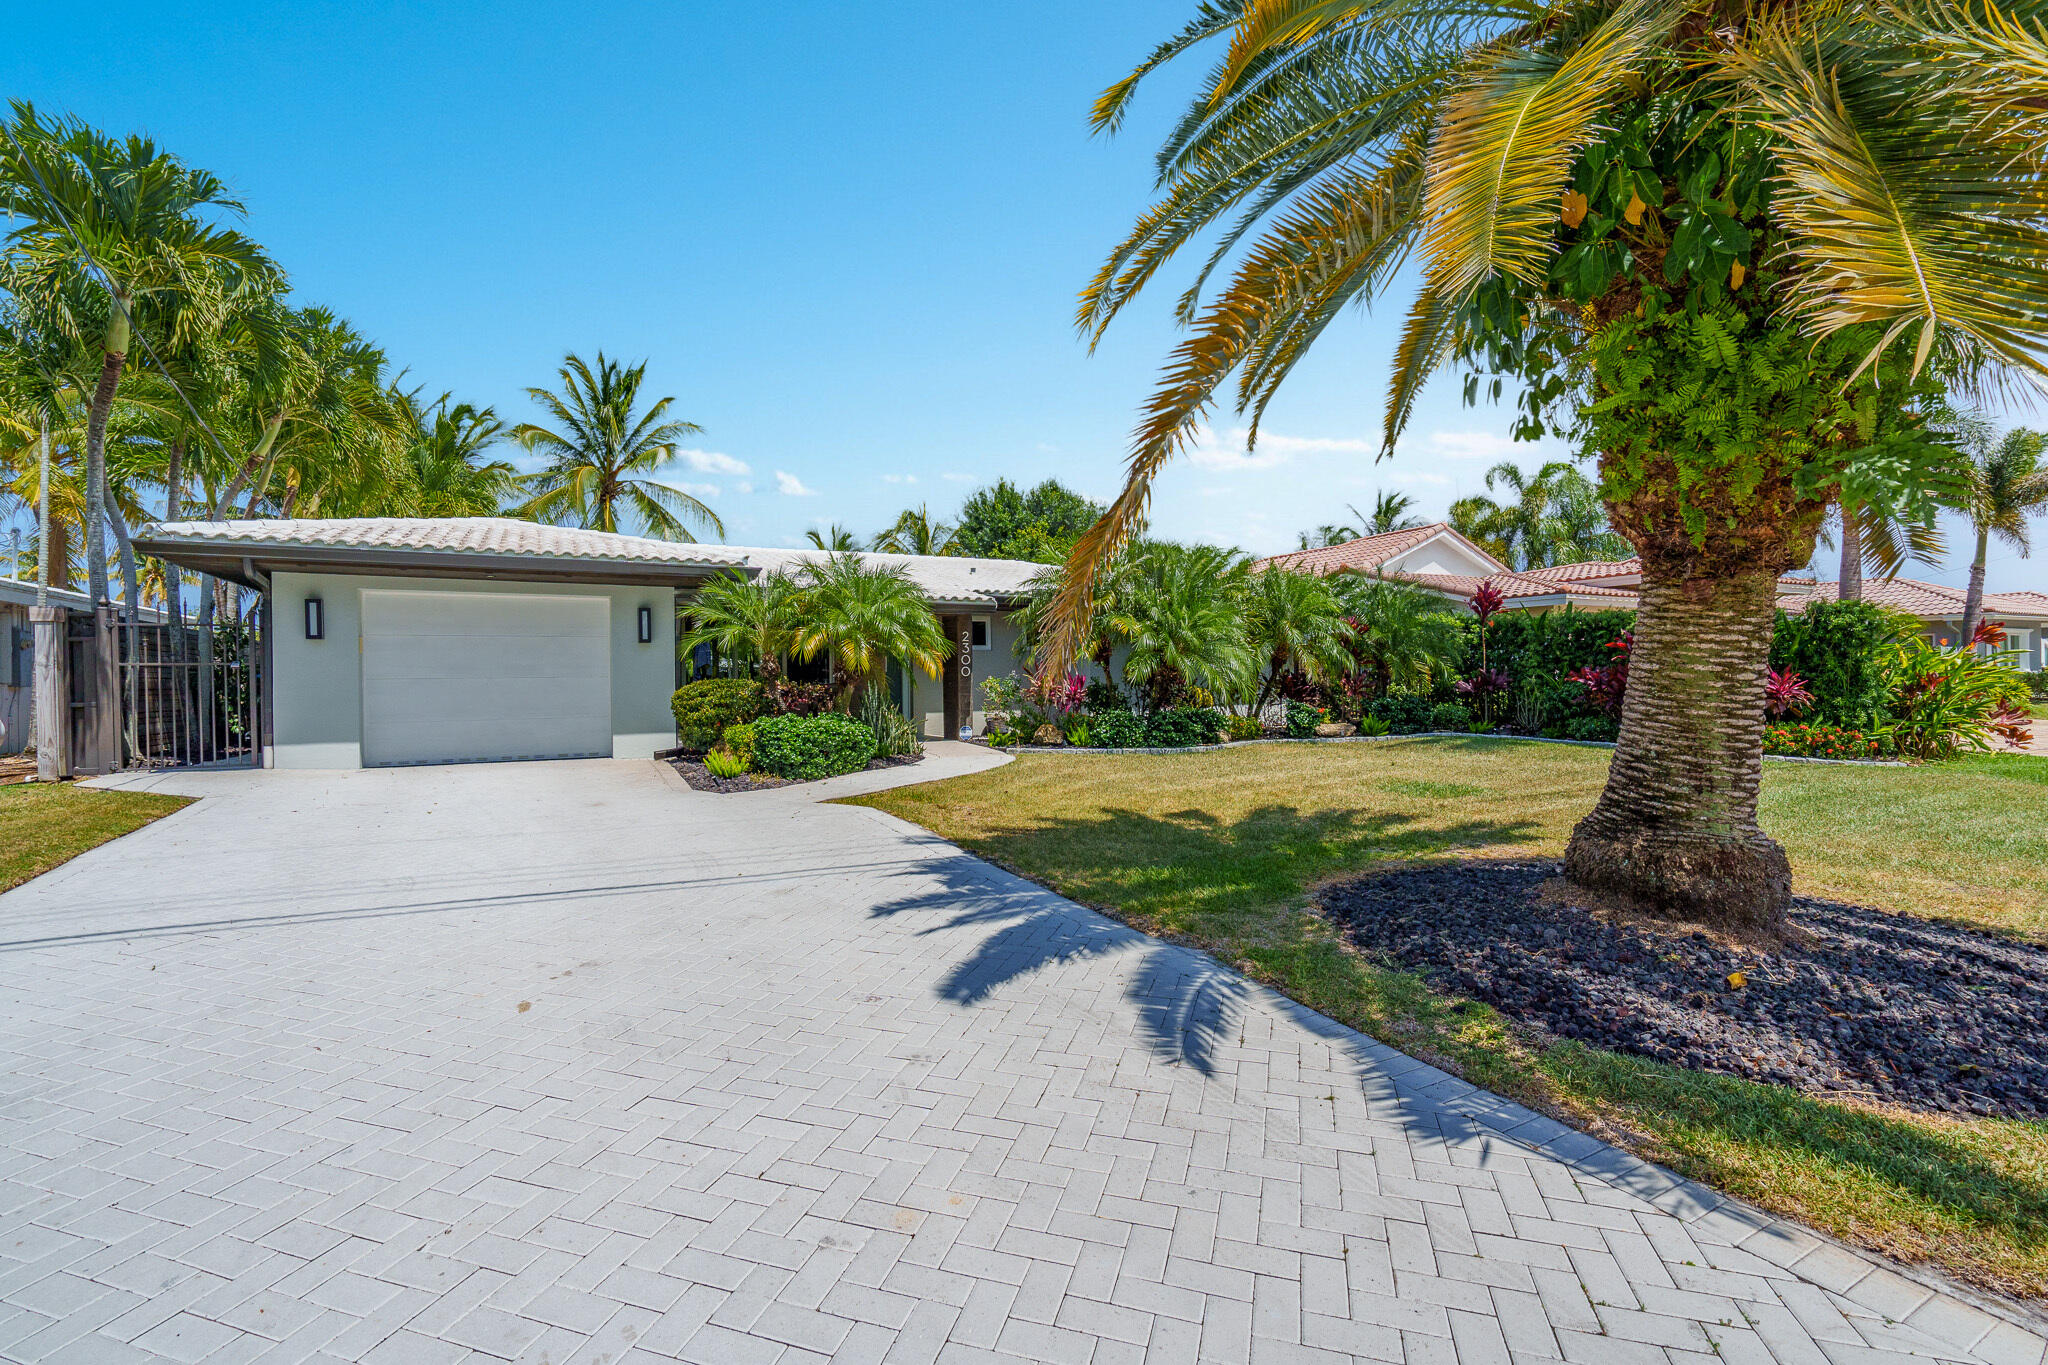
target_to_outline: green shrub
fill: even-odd
[[[1215,743],[1223,724],[1221,714],[1212,708],[1170,708],[1155,712],[1147,718],[1144,729],[1144,743],[1150,747],[1187,747]]]
[[[1326,722],[1327,714],[1323,709],[1300,702],[1289,702],[1285,710],[1286,732],[1290,738],[1308,738],[1314,736],[1317,726]]]
[[[1077,747],[1093,747],[1093,730],[1091,722],[1087,718],[1076,717],[1070,719],[1064,732],[1065,737],[1070,745]]]
[[[1367,714],[1387,724],[1389,733],[1398,734],[1418,733],[1428,728],[1432,706],[1426,697],[1411,692],[1393,692],[1374,701],[1367,709]]]
[[[722,733],[721,744],[724,749],[750,769],[755,765],[756,732],[755,724],[749,723],[730,726]]]
[[[1378,717],[1370,715],[1365,715],[1357,722],[1359,735],[1370,737],[1381,737],[1389,734],[1389,727],[1386,721]]]
[[[1226,730],[1233,741],[1242,741],[1260,738],[1263,732],[1261,724],[1256,716],[1244,715],[1231,715],[1226,718]]]
[[[676,722],[679,742],[683,748],[695,751],[707,750],[715,745],[726,727],[757,719],[765,708],[761,684],[745,679],[706,679],[687,684],[673,694],[671,706]]]
[[[1634,628],[1633,611],[1585,611],[1568,607],[1553,612],[1504,612],[1494,617],[1487,631],[1486,665],[1512,679],[1511,713],[1517,725],[1531,732],[1562,724],[1579,715],[1580,687],[1563,682],[1566,675],[1580,668],[1605,666],[1613,660],[1607,645]],[[1468,677],[1482,666],[1475,621],[1464,617],[1471,640],[1466,650],[1464,673]]]
[[[1469,732],[1473,723],[1473,713],[1465,706],[1451,701],[1431,707],[1428,718],[1428,729],[1438,731]]]
[[[1565,723],[1563,727],[1563,737],[1575,740],[1599,742],[1614,742],[1618,738],[1619,724],[1606,716],[1579,716]]]
[[[876,755],[873,730],[850,717],[832,712],[810,717],[788,716],[767,717],[755,722],[755,757],[761,769],[790,780],[812,780],[858,771]]]
[[[1799,673],[1815,700],[1802,719],[1865,730],[1879,723],[1890,708],[1892,667],[1900,639],[1914,629],[1909,620],[1867,601],[1812,601],[1801,614],[1778,612],[1769,659],[1771,668]]]
[[[714,749],[707,752],[704,757],[705,767],[710,774],[716,777],[728,779],[741,776],[749,771],[749,764],[736,755],[720,749]]]
[[[922,744],[916,728],[897,708],[893,699],[880,687],[870,686],[862,694],[859,721],[868,727],[875,740],[877,756],[895,756],[922,753]]]
[[[1144,724],[1129,710],[1108,710],[1096,714],[1091,723],[1091,737],[1094,747],[1117,749],[1141,747],[1145,742]]]

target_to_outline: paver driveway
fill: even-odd
[[[0,1356],[23,1361],[753,1361],[890,1360],[1574,1362],[1619,1365],[1886,1365],[1908,1356],[2040,1365],[2043,1341],[2018,1325],[1710,1198],[1259,991],[1202,957],[1146,940],[873,811],[815,804],[816,788],[719,798],[680,791],[652,764],[583,763],[152,779],[208,795],[196,806],[0,899]]]

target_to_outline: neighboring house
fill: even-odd
[[[688,594],[715,574],[791,572],[824,552],[669,542],[497,518],[190,521],[143,527],[134,538],[138,551],[257,589],[265,596],[265,763],[277,767],[331,768],[558,757],[646,757],[675,743],[669,700],[677,680],[676,617]],[[965,719],[980,726],[972,706],[982,680],[1010,672],[1010,612],[1022,604],[1029,580],[1044,566],[1001,560],[867,554],[866,560],[901,566],[923,590],[958,648],[938,681],[900,689],[898,700],[908,715],[917,696],[928,735],[951,735]]]
[[[33,743],[33,676],[34,642],[29,610],[37,601],[38,586],[33,582],[5,576],[0,579],[0,729],[0,757],[21,753]],[[48,588],[48,603],[80,616],[90,616],[90,599],[86,593],[67,589]],[[160,614],[151,608],[143,611],[143,620],[157,620]]]
[[[1638,560],[1588,561],[1515,572],[1443,522],[1282,555],[1256,561],[1254,568],[1272,567],[1323,574],[1349,569],[1414,582],[1459,603],[1467,602],[1483,581],[1501,590],[1507,610],[1547,610],[1570,605],[1582,609],[1635,609],[1642,570]],[[1916,617],[1930,642],[1946,647],[1959,643],[1965,594],[1962,589],[1901,578],[1866,578],[1863,599]],[[2017,653],[2020,668],[2029,672],[2048,670],[2048,594],[2027,592],[1985,594],[1984,618],[2002,623],[2008,633],[2007,648]],[[1778,606],[1797,613],[1813,600],[1834,600],[1839,587],[1811,576],[1787,575],[1779,579]]]

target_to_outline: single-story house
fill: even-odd
[[[37,583],[12,577],[0,577],[0,757],[21,753],[34,743],[33,683],[34,667],[34,633],[30,610],[38,601]],[[52,586],[45,590],[49,606],[64,610],[76,619],[92,617],[91,600],[86,592]],[[145,621],[161,620],[161,612],[145,607],[140,616]]]
[[[717,574],[789,573],[825,552],[672,542],[496,518],[183,521],[143,527],[134,538],[140,552],[256,589],[264,598],[263,722],[265,766],[319,769],[556,757],[644,758],[675,744],[669,700],[678,680],[677,615],[690,593]],[[900,688],[897,702],[935,738],[981,720],[972,707],[982,682],[1012,670],[1010,616],[1043,566],[1003,560],[874,554],[863,558],[901,567],[925,593],[957,648],[936,686]]]
[[[1262,559],[1253,566],[1325,574],[1347,569],[1414,582],[1455,602],[1466,603],[1483,582],[1502,592],[1505,610],[1549,610],[1570,605],[1583,610],[1635,609],[1642,571],[1639,560],[1589,561],[1515,571],[1445,523],[1435,523]],[[1917,617],[1928,640],[1950,647],[1960,641],[1965,590],[1903,578],[1865,578],[1863,599]],[[2004,625],[2020,668],[2029,672],[2048,670],[2048,594],[2024,591],[1985,594],[1984,617]],[[1839,585],[1807,575],[1785,575],[1779,579],[1778,605],[1786,611],[1798,612],[1813,600],[1834,600]]]

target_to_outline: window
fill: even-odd
[[[971,623],[971,647],[975,650],[986,650],[990,648],[990,622],[985,618],[974,618]]]

